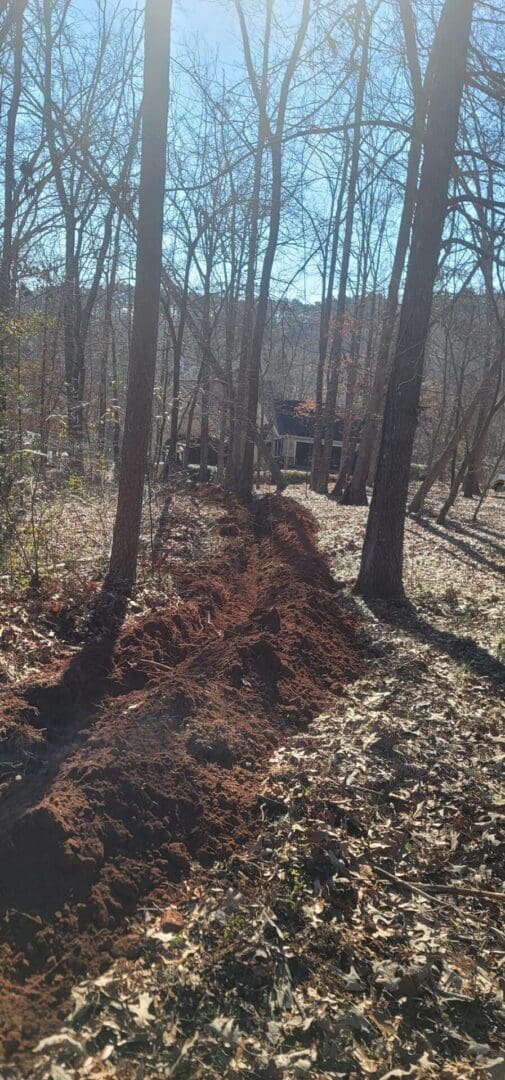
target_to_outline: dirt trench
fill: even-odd
[[[314,522],[310,515],[290,499],[274,496],[243,503],[217,489],[201,489],[200,498],[213,539],[212,553],[195,564],[178,563],[175,579],[179,600],[165,614],[127,620],[117,638],[90,644],[63,672],[49,673],[43,684],[26,688],[24,694],[4,698],[0,722],[1,754],[22,755],[27,764],[24,775],[6,786],[0,800],[0,944],[3,1052],[11,1060],[65,1015],[70,987],[79,977],[107,966],[112,957],[135,949],[138,907],[145,903],[162,905],[174,900],[193,867],[209,865],[254,837],[259,817],[258,793],[263,767],[274,747],[323,709],[347,681],[363,671],[363,653],[358,627],[339,603],[336,585],[314,542]]]

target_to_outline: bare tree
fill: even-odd
[[[338,294],[334,317],[334,330],[330,353],[328,386],[320,423],[316,423],[311,481],[312,489],[319,492],[327,491],[333,445],[333,436],[338,385],[342,355],[348,284],[359,168],[364,98],[367,79],[371,29],[373,17],[377,10],[377,4],[371,12],[363,0],[358,4],[355,16],[356,22],[356,37],[360,42],[360,59],[353,122],[352,145],[347,193],[347,206],[341,260]]]
[[[242,371],[239,375],[237,403],[238,412],[229,473],[229,484],[244,495],[250,493],[253,481],[255,434],[257,422],[262,347],[267,319],[272,271],[278,242],[282,200],[282,147],[290,89],[309,26],[311,6],[310,0],[303,0],[300,20],[291,51],[285,65],[280,87],[274,124],[269,115],[269,43],[274,0],[266,0],[266,26],[261,79],[258,80],[253,60],[248,29],[241,0],[235,0],[241,31],[245,60],[251,87],[258,111],[258,138],[255,156],[255,176],[252,207],[252,224],[246,292],[246,303],[241,352]],[[267,243],[263,257],[257,303],[254,307],[254,284],[258,242],[259,200],[262,165],[266,146],[270,149],[271,169],[271,185]]]
[[[10,100],[7,116],[4,167],[4,192],[2,246],[0,261],[0,316],[6,316],[10,310],[12,295],[13,230],[16,207],[15,154],[16,126],[21,93],[23,42],[23,26],[24,10],[27,3],[12,2],[11,8],[6,17],[13,36],[12,52],[13,56],[12,82]],[[6,402],[4,381],[5,349],[2,333],[0,331],[0,452],[5,446],[5,414]]]
[[[100,82],[111,31],[110,23],[101,22],[93,68],[88,83],[80,71],[76,77],[80,83],[76,101],[82,102],[69,145],[67,109],[71,108],[71,82],[60,78],[64,97],[57,103],[54,94],[54,56],[60,51],[55,47],[64,32],[65,8],[54,26],[54,6],[51,0],[43,0],[44,52],[43,93],[44,124],[52,173],[64,224],[65,264],[63,294],[64,347],[70,463],[75,472],[83,473],[85,422],[84,391],[86,370],[85,352],[94,306],[97,298],[112,237],[114,217],[122,200],[123,190],[129,176],[137,142],[139,118],[135,118],[126,150],[115,181],[109,188],[102,215],[101,234],[96,240],[97,218],[102,198],[101,181],[111,149],[121,111],[125,79],[121,80],[113,115],[109,117],[110,133],[108,139],[101,139],[97,175],[90,176],[90,154],[82,153],[82,148],[89,147],[91,128],[100,95]],[[83,244],[87,228],[93,233],[92,241],[95,252],[91,274],[85,276]],[[78,66],[79,56],[73,62]]]
[[[170,52],[171,0],[147,0],[145,15],[144,58],[144,88],[142,112],[141,173],[140,181],[135,290],[129,376],[120,471],[118,501],[107,583],[117,591],[129,592],[135,580],[140,532],[144,481],[150,433],[156,357],[162,260],[163,209],[166,165]]]
[[[362,595],[390,597],[403,596],[403,539],[410,470],[423,372],[424,355],[447,206],[448,190],[456,140],[474,6],[474,0],[445,0],[438,29],[438,46],[426,129],[425,146],[398,336],[386,403],[377,474],[367,527],[356,591]]]
[[[410,144],[406,171],[403,206],[400,219],[395,252],[383,319],[381,335],[371,393],[360,439],[358,454],[349,489],[349,501],[357,505],[367,505],[366,482],[373,479],[376,467],[382,410],[389,371],[390,356],[397,316],[400,287],[409,246],[412,222],[415,205],[427,107],[436,42],[423,81],[416,44],[416,31],[412,9],[409,0],[398,0],[414,103]]]

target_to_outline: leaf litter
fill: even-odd
[[[0,693],[0,758],[5,770],[0,780],[0,928],[1,1048],[6,1059],[19,1061],[28,1046],[52,1033],[65,1012],[71,986],[84,974],[99,974],[123,951],[132,958],[140,949],[135,911],[144,903],[160,905],[164,916],[162,933],[174,926],[167,914],[192,868],[207,866],[244,845],[256,834],[259,818],[257,795],[271,751],[329,704],[344,682],[361,674],[364,662],[358,622],[338,601],[338,590],[325,561],[314,545],[314,518],[291,500],[267,496],[245,504],[209,486],[196,493],[191,523],[195,541],[203,531],[205,543],[193,543],[194,558],[170,558],[174,601],[130,616],[114,633],[91,638],[76,656],[49,667],[43,678]],[[171,540],[188,505],[186,495],[175,502],[168,524]],[[160,563],[173,549],[160,543]]]
[[[122,955],[105,973],[74,988],[74,1009],[51,1045],[38,1044],[29,1071],[35,1080],[94,1077],[260,1078],[270,1080],[350,1077],[501,1078],[505,1077],[505,886],[503,683],[500,660],[500,625],[495,610],[504,601],[500,574],[477,560],[475,576],[460,566],[458,551],[441,542],[435,549],[423,526],[411,522],[407,555],[425,563],[422,581],[414,571],[408,585],[418,613],[391,621],[389,610],[373,611],[343,592],[341,602],[364,621],[371,643],[364,675],[342,689],[334,705],[274,752],[258,797],[261,819],[255,843],[186,883],[186,898],[179,897],[179,926],[152,907],[145,906],[141,952],[134,960]],[[345,510],[315,496],[299,496],[319,519],[321,548],[329,555],[339,577],[354,577],[357,557],[348,546],[365,522],[362,510]],[[456,601],[460,608],[473,603],[472,635],[458,652],[451,611]],[[503,526],[503,507],[497,500],[485,512],[476,555],[483,555],[486,534]],[[419,627],[419,611],[432,613],[431,634]]]

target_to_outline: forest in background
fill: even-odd
[[[146,466],[153,477],[163,457],[173,467],[185,442],[199,439],[201,479],[206,478],[210,438],[218,450],[217,480],[245,493],[251,490],[255,460],[275,465],[261,449],[265,404],[273,395],[312,402],[317,420],[310,486],[319,492],[328,490],[330,434],[336,413],[344,418],[342,459],[335,492],[349,502],[363,503],[374,475],[419,187],[426,125],[447,45],[441,4],[393,0],[252,6],[238,1],[215,6],[223,22],[223,40],[202,41],[196,26],[172,39],[158,340]],[[132,334],[142,115],[143,10],[98,0],[10,0],[0,22],[0,126],[3,202],[0,284],[2,392],[2,498],[5,522],[18,521],[19,504],[43,498],[48,478],[80,492],[83,482],[102,483],[118,475]],[[503,378],[503,14],[495,3],[480,0],[473,11],[472,34],[444,207],[420,407],[417,411],[414,458],[431,477],[451,480],[451,504],[462,484],[466,495],[479,495],[499,471],[504,441]],[[363,435],[355,464],[350,429],[358,419]]]
[[[0,10],[0,786],[0,1069],[5,1080],[132,1080],[148,1076],[193,1080],[498,1079],[505,1070],[503,786],[505,431],[504,183],[505,13],[491,0],[198,0],[184,8],[180,0],[8,0]]]

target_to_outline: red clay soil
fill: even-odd
[[[0,718],[1,761],[28,761],[23,777],[4,786],[0,803],[0,948],[3,1051],[12,1060],[65,1014],[70,986],[84,974],[105,968],[112,957],[136,946],[128,918],[144,898],[164,903],[173,898],[193,863],[205,866],[243,844],[256,832],[259,810],[257,796],[264,764],[275,746],[329,704],[344,682],[360,673],[363,662],[357,627],[338,601],[335,584],[315,544],[312,518],[289,498],[268,497],[245,504],[215,489],[201,490],[215,539],[213,556],[198,565],[178,565],[175,582],[180,600],[166,614],[127,620],[118,636],[90,645],[62,672],[14,699],[5,697]]]

